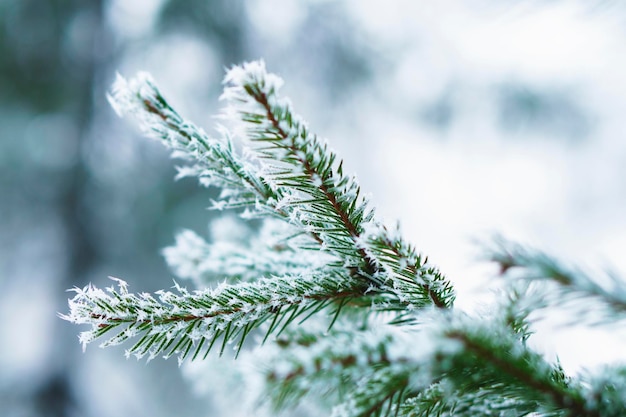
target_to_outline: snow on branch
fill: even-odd
[[[237,153],[233,145],[230,135],[225,129],[220,129],[220,138],[211,138],[203,130],[179,115],[169,104],[156,86],[150,75],[146,73],[141,73],[129,81],[119,75],[108,98],[112,106],[120,116],[130,116],[134,118],[142,132],[152,138],[159,140],[167,147],[173,151],[173,156],[189,161],[191,165],[179,168],[178,178],[197,175],[202,185],[215,187],[225,190],[223,198],[213,204],[217,209],[247,207],[255,208],[257,211],[276,212],[273,205],[279,197],[279,191],[273,190],[259,174],[258,167],[254,162]]]
[[[236,350],[240,349],[248,333],[267,321],[272,320],[267,335],[277,331],[305,313],[315,312],[338,301],[337,309],[341,308],[346,299],[359,297],[363,291],[359,283],[347,277],[337,277],[327,271],[318,271],[313,273],[261,279],[255,282],[232,285],[222,284],[213,289],[197,290],[191,293],[176,284],[177,292],[159,291],[155,297],[148,293],[129,294],[126,282],[119,281],[118,289],[112,287],[102,290],[90,285],[82,289],[74,288],[75,297],[69,301],[70,312],[62,318],[73,323],[91,325],[91,330],[81,333],[80,340],[84,347],[95,339],[104,337],[103,347],[117,345],[131,338],[140,338],[126,353],[140,358],[148,355],[150,360],[160,355],[167,357],[177,355],[181,361],[191,354],[193,358],[208,354],[217,341],[221,339],[220,355],[224,350],[226,345],[237,340]]]
[[[614,322],[623,319],[626,308],[626,283],[610,273],[598,277],[565,267],[546,255],[501,241],[490,257],[513,282],[492,314],[471,317],[453,308],[455,294],[451,283],[416,248],[404,240],[398,228],[388,228],[380,222],[354,176],[344,174],[343,163],[322,137],[318,137],[279,92],[283,80],[267,71],[262,60],[234,67],[227,72],[222,100],[227,104],[221,115],[228,123],[214,139],[175,111],[145,72],[128,81],[119,76],[108,99],[118,113],[133,118],[145,134],[162,142],[188,164],[180,168],[178,177],[196,176],[203,185],[222,189],[214,209],[238,209],[242,218],[264,220],[259,235],[244,242],[209,241],[188,230],[179,233],[175,245],[164,250],[165,259],[179,278],[192,280],[198,289],[190,292],[176,283],[174,292],[130,293],[124,280],[104,290],[91,285],[73,289],[75,296],[69,300],[69,313],[60,316],[69,322],[91,326],[78,337],[84,346],[98,339],[105,347],[133,340],[126,356],[149,357],[205,358],[215,348],[221,353],[232,343],[238,356],[248,335],[272,336],[275,355],[270,360],[264,386],[277,407],[291,405],[310,393],[331,398],[327,413],[337,417],[454,415],[459,416],[621,416],[626,405],[624,368],[613,368],[601,376],[568,378],[558,363],[552,364],[526,344],[532,333],[530,316],[536,311],[564,303],[591,321]],[[545,280],[554,286],[543,295],[534,284]]]
[[[616,274],[602,271],[592,275],[581,268],[574,268],[568,267],[552,257],[540,251],[530,249],[518,244],[499,238],[496,242],[495,248],[491,249],[488,255],[491,260],[499,264],[502,274],[512,280],[547,284],[544,293],[535,305],[537,310],[559,305],[565,307],[570,312],[571,322],[576,323],[584,322],[597,324],[606,323],[612,323],[626,319],[626,282]]]
[[[280,236],[272,235],[278,226],[288,226],[274,221],[266,221],[258,235],[251,237],[248,242],[237,242],[221,240],[210,243],[190,230],[184,230],[177,235],[175,245],[165,248],[163,254],[169,266],[178,278],[192,280],[197,288],[203,288],[217,281],[225,279],[229,282],[252,281],[265,277],[298,273],[316,269],[337,261],[326,253],[297,250],[300,246],[313,244],[312,239],[307,239],[308,235],[295,233],[292,227],[282,232],[291,231],[290,235]]]
[[[403,403],[399,405],[399,414],[409,416],[451,415],[458,416],[519,416],[523,415],[596,417],[601,416],[588,387],[567,376],[559,364],[551,364],[541,355],[533,350],[499,317],[474,317],[454,312],[439,317],[431,335],[433,355],[422,364],[430,373],[431,385],[421,390],[409,390]],[[595,395],[600,396],[608,394],[606,385]]]
[[[393,311],[411,314],[413,310],[429,306],[450,307],[454,298],[453,289],[439,272],[395,233],[391,233],[374,219],[374,212],[362,196],[356,178],[343,175],[342,163],[327,144],[310,131],[303,120],[292,112],[290,103],[279,96],[280,78],[266,72],[264,63],[259,61],[232,68],[226,75],[223,99],[229,103],[223,114],[236,122],[234,129],[254,145],[253,151],[238,155],[228,131],[220,127],[220,137],[215,139],[182,117],[170,106],[149,75],[141,73],[129,82],[119,75],[108,98],[118,114],[133,116],[144,133],[161,141],[190,164],[179,169],[179,176],[197,175],[204,185],[222,188],[221,199],[214,203],[215,208],[244,208],[243,217],[275,218],[288,222],[298,235],[309,236],[294,247],[294,256],[303,249],[318,251],[321,260],[298,271],[278,247],[266,248],[255,255],[244,249],[207,244],[201,239],[186,233],[180,236],[176,246],[164,252],[171,266],[180,276],[200,279],[203,273],[223,274],[232,281],[244,278],[253,282],[221,287],[219,293],[159,295],[160,303],[150,294],[136,295],[112,291],[111,296],[91,286],[79,291],[70,304],[72,313],[64,318],[77,323],[92,323],[93,330],[82,335],[82,342],[86,343],[123,324],[127,326],[104,344],[114,344],[139,334],[144,335],[129,352],[139,356],[160,354],[186,356],[193,347],[196,355],[202,350],[194,345],[223,336],[224,344],[241,331],[240,347],[251,328],[279,314],[270,314],[267,305],[271,302],[271,311],[295,313],[314,301],[342,300],[336,309],[337,314],[348,301],[342,294],[361,300],[350,303],[378,311]],[[254,324],[235,316],[256,311]],[[233,311],[223,310],[226,297],[231,305],[242,305]],[[253,286],[255,297],[248,300],[246,285]],[[288,280],[301,292],[289,293]],[[259,256],[265,257],[265,268],[262,262],[248,262]],[[279,274],[287,269],[292,269],[286,276]],[[328,264],[326,268],[315,268],[322,263]],[[274,299],[267,291],[277,291]],[[245,258],[247,264],[235,260]],[[221,312],[213,316],[212,309]]]
[[[396,310],[398,305],[407,305],[409,310],[428,306],[451,307],[455,294],[448,281],[411,246],[405,243],[395,230],[392,234],[374,218],[374,211],[362,196],[356,178],[344,175],[342,163],[328,145],[309,130],[305,122],[292,111],[290,103],[278,94],[282,79],[266,72],[264,63],[259,61],[232,68],[225,77],[226,86],[221,99],[229,102],[223,114],[235,123],[234,130],[243,134],[242,139],[252,142],[253,152],[246,152],[246,158],[236,153],[228,130],[221,128],[221,138],[213,139],[192,123],[183,119],[168,103],[149,76],[142,73],[129,82],[119,76],[109,98],[118,113],[134,116],[143,131],[173,149],[175,155],[190,161],[190,165],[180,169],[179,176],[196,175],[204,185],[220,187],[222,191],[221,199],[213,205],[217,208],[245,208],[244,217],[273,217],[288,222],[300,233],[306,234],[312,239],[299,247],[333,255],[335,259],[328,263],[337,269],[339,275],[347,274],[368,283],[367,290],[380,295],[375,302],[377,309]],[[167,254],[176,272],[184,272],[184,263],[191,260],[175,250],[167,250]],[[206,259],[211,266],[211,260],[226,259],[215,255]],[[195,239],[196,247],[203,246]],[[219,247],[212,247],[214,255]],[[180,243],[190,243],[188,238]]]
[[[370,328],[357,331],[345,320],[328,332],[294,329],[290,330],[277,341],[281,350],[275,354],[266,377],[268,388],[276,410],[291,407],[301,401],[304,396],[331,399],[335,405],[332,412],[332,416],[351,416],[392,415],[405,397],[405,393],[425,388],[429,382],[429,376],[420,380],[423,366],[431,354],[434,344],[425,333],[417,333],[382,323],[373,323]],[[387,410],[386,414],[380,410]]]
[[[176,292],[162,290],[156,293],[156,297],[148,293],[129,294],[126,282],[117,279],[119,290],[112,287],[103,290],[91,285],[71,290],[77,294],[69,301],[70,313],[60,315],[65,320],[78,324],[91,324],[91,329],[81,333],[79,338],[84,348],[96,339],[105,338],[100,347],[119,345],[129,339],[140,339],[125,353],[140,358],[147,356],[150,360],[160,355],[166,358],[176,355],[181,362],[191,354],[194,359],[201,355],[206,357],[217,341],[221,339],[220,356],[224,351],[226,345],[236,341],[235,349],[238,353],[249,333],[266,323],[271,323],[265,332],[265,339],[275,332],[279,333],[297,319],[300,323],[323,310],[329,310],[332,318],[331,327],[344,308],[366,308],[372,311],[402,311],[418,304],[421,300],[412,300],[410,296],[399,299],[385,289],[378,290],[367,287],[363,280],[346,275],[341,275],[335,270],[327,268],[280,276],[264,277],[252,282],[233,284],[222,283],[216,287],[190,292],[176,283]]]
[[[468,316],[457,311],[428,313],[420,326],[409,328],[372,323],[361,331],[345,326],[345,322],[324,334],[294,329],[277,339],[283,350],[275,355],[267,374],[268,392],[277,408],[290,407],[307,395],[333,399],[333,416],[390,416],[395,415],[418,416],[442,415],[467,416],[515,416],[533,413],[539,415],[599,417],[589,389],[566,376],[558,363],[553,365],[535,352],[499,317]],[[605,386],[598,386],[594,397],[608,397],[612,391]]]
[[[285,190],[285,200],[278,203],[290,212],[298,225],[318,236],[324,250],[335,254],[342,259],[346,267],[355,268],[375,283],[402,290],[412,286],[414,293],[420,292],[429,303],[438,307],[450,307],[454,299],[453,289],[434,266],[426,264],[425,260],[396,233],[391,233],[375,219],[374,210],[362,195],[356,177],[344,175],[342,162],[323,139],[314,134],[303,119],[293,112],[291,103],[278,94],[283,81],[272,74],[268,74],[261,60],[230,69],[225,78],[226,87],[221,99],[228,102],[223,116],[240,124],[245,137],[256,144],[255,149],[266,162],[262,175],[278,188]]]

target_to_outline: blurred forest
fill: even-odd
[[[468,239],[489,230],[540,243],[574,258],[589,254],[626,271],[622,254],[626,246],[626,149],[624,143],[626,7],[617,2],[467,1],[416,2],[395,0],[384,5],[360,1],[122,0],[0,0],[0,408],[3,416],[172,416],[211,415],[210,397],[194,396],[174,361],[146,364],[123,359],[123,349],[82,351],[75,337],[79,330],[55,316],[66,309],[67,289],[92,282],[107,286],[107,275],[123,277],[138,291],[153,291],[173,285],[159,251],[173,242],[175,231],[186,227],[205,234],[213,212],[205,210],[214,190],[201,189],[192,181],[174,182],[175,165],[160,145],[138,137],[137,131],[114,115],[105,98],[116,71],[131,77],[137,70],[148,70],[184,115],[211,130],[225,66],[264,57],[270,70],[286,78],[285,92],[316,131],[329,138],[389,220],[400,219],[408,238],[423,247],[450,277],[467,276],[460,288],[478,285],[468,269]]]

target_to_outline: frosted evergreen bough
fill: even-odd
[[[378,220],[374,209],[362,194],[356,178],[345,174],[341,159],[293,111],[290,102],[278,94],[283,80],[267,72],[263,62],[252,62],[231,68],[224,79],[222,125],[214,138],[176,112],[145,72],[128,81],[119,76],[108,99],[118,114],[134,119],[145,134],[160,141],[188,165],[178,168],[178,177],[196,176],[203,186],[219,188],[221,193],[211,206],[217,210],[233,209],[243,220],[258,219],[263,222],[255,236],[221,240],[218,232],[211,241],[188,230],[178,234],[175,245],[162,251],[175,276],[195,286],[191,291],[176,282],[173,289],[150,294],[129,292],[127,283],[116,278],[113,286],[103,289],[91,285],[77,289],[62,319],[90,327],[79,335],[83,347],[97,339],[102,347],[125,344],[127,356],[206,360],[213,350],[221,355],[233,349],[239,360],[258,363],[257,382],[241,390],[258,390],[255,414],[296,409],[295,415],[378,416],[626,416],[626,367],[617,364],[598,374],[566,375],[559,363],[550,362],[526,343],[532,336],[533,317],[559,307],[570,312],[572,321],[584,317],[587,322],[621,326],[626,315],[626,283],[614,274],[594,275],[563,266],[547,255],[501,240],[489,252],[490,259],[499,264],[507,285],[504,295],[489,314],[468,314],[455,308],[453,286],[424,255],[402,238],[399,228],[388,228]]]

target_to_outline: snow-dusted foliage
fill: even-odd
[[[601,375],[567,376],[558,363],[551,363],[529,346],[533,312],[580,300],[572,314],[591,316],[590,305],[602,307],[593,321],[619,323],[626,313],[626,283],[611,275],[599,281],[576,270],[566,270],[548,256],[502,242],[489,256],[501,266],[503,276],[512,278],[504,296],[491,313],[469,315],[453,307],[454,289],[434,265],[401,237],[399,229],[383,226],[353,176],[344,175],[341,159],[293,111],[290,102],[278,94],[283,80],[267,72],[262,61],[231,68],[225,78],[223,119],[228,128],[220,126],[215,139],[179,115],[168,103],[149,76],[141,73],[130,82],[119,76],[108,99],[119,114],[133,117],[146,134],[161,141],[188,164],[179,169],[179,177],[196,176],[202,185],[221,189],[213,209],[236,209],[242,219],[263,219],[262,225],[252,237],[234,238],[238,226],[226,225],[230,239],[217,232],[208,240],[187,229],[178,234],[175,244],[162,251],[175,276],[196,286],[192,291],[176,283],[173,291],[131,293],[124,281],[103,290],[92,285],[76,289],[64,319],[91,327],[79,335],[83,346],[100,339],[102,347],[128,342],[127,356],[206,359],[213,349],[223,354],[231,343],[244,366],[222,366],[218,378],[266,400],[261,408],[243,413],[258,415],[298,407],[296,415],[369,416],[624,416],[626,401],[626,367],[615,367]],[[546,280],[553,296],[544,298],[539,290]],[[197,375],[188,364],[185,372]],[[245,400],[237,404],[259,404]]]
[[[297,231],[284,222],[268,219],[264,223],[258,233],[245,240],[233,240],[225,237],[210,244],[191,230],[184,230],[177,235],[175,245],[164,249],[163,253],[169,266],[179,278],[192,280],[197,288],[203,288],[213,282],[226,279],[231,282],[242,281],[251,281],[263,276],[292,274],[320,268],[333,261],[333,257],[323,253],[311,251],[299,251],[298,247],[306,243],[306,236],[296,237]]]

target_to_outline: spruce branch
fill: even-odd
[[[334,409],[335,415],[348,416],[390,415],[413,416],[445,415],[450,416],[517,416],[532,413],[541,416],[599,416],[587,389],[566,376],[559,364],[550,364],[540,355],[529,348],[514,330],[507,326],[502,317],[478,318],[455,314],[434,314],[410,332],[391,326],[392,332],[385,332],[384,327],[374,326],[362,330],[335,328],[328,334],[320,335],[299,330],[285,334],[278,341],[285,351],[277,355],[268,373],[269,395],[279,407],[288,407],[306,395],[325,396],[342,401]],[[351,387],[345,393],[340,388],[345,386]],[[603,389],[601,396],[610,393]]]
[[[118,280],[118,290],[111,286],[104,291],[90,285],[82,289],[74,288],[75,297],[69,301],[70,312],[62,318],[73,323],[91,325],[91,330],[81,333],[80,340],[84,347],[97,338],[105,337],[102,347],[117,345],[131,338],[140,338],[126,353],[140,358],[147,355],[151,359],[161,355],[168,357],[176,355],[181,361],[191,354],[195,358],[201,354],[207,355],[218,340],[222,339],[220,355],[228,343],[238,340],[236,348],[239,350],[250,331],[271,320],[267,335],[280,330],[305,313],[319,310],[332,304],[343,300],[360,297],[363,292],[362,284],[348,277],[338,277],[328,271],[317,271],[304,275],[264,278],[254,282],[231,285],[223,284],[213,289],[197,290],[191,293],[176,284],[177,292],[165,291],[156,292],[158,299],[148,293],[130,294],[124,281]]]
[[[312,231],[319,236],[324,250],[334,253],[343,260],[345,266],[357,269],[377,285],[384,284],[401,292],[412,287],[414,294],[420,293],[428,303],[441,308],[451,307],[454,299],[453,288],[432,265],[427,265],[411,246],[405,243],[399,235],[393,235],[374,218],[374,211],[360,192],[360,187],[355,177],[343,174],[343,163],[329,147],[326,142],[310,131],[305,121],[292,110],[291,103],[278,94],[283,80],[266,72],[264,62],[258,61],[231,68],[225,79],[226,88],[221,98],[229,103],[224,113],[227,118],[241,121],[245,136],[259,146],[255,149],[269,162],[264,171],[264,176],[278,187],[286,190],[281,206],[292,207],[298,223],[306,230]]]
[[[587,397],[590,404],[598,410],[598,415],[605,417],[614,417],[623,416],[626,409],[626,366],[607,366],[597,372],[597,375],[590,378],[589,388],[587,393]]]
[[[442,383],[435,383],[415,396],[407,399],[400,407],[400,415],[408,417],[515,417],[533,415],[535,405],[518,401],[507,396],[497,396],[490,390],[484,390],[480,389],[474,392],[462,391],[454,391]]]
[[[224,283],[213,289],[197,290],[191,293],[178,285],[174,286],[178,292],[160,291],[156,293],[157,298],[148,293],[129,294],[126,282],[119,280],[118,290],[111,286],[104,291],[91,285],[73,290],[76,294],[69,302],[70,312],[62,318],[73,323],[91,325],[91,330],[81,333],[79,338],[84,347],[101,336],[107,339],[99,346],[104,347],[118,345],[130,338],[140,338],[125,354],[141,358],[147,355],[150,360],[160,355],[166,358],[176,355],[181,361],[191,355],[195,359],[202,353],[204,358],[221,338],[220,356],[228,344],[237,341],[235,350],[239,351],[250,332],[265,323],[271,322],[266,332],[265,339],[273,333],[279,333],[297,319],[300,323],[323,309],[331,309],[333,317],[330,327],[345,307],[366,307],[374,311],[394,311],[406,306],[406,301],[391,297],[388,292],[370,290],[362,280],[338,272],[332,269],[322,269],[277,277],[261,278],[255,281],[229,285]]]
[[[489,258],[500,265],[501,273],[514,280],[550,284],[545,290],[542,299],[537,301],[536,309],[559,305],[565,306],[571,311],[576,312],[572,322],[611,323],[626,319],[626,281],[618,277],[615,273],[603,272],[598,273],[593,276],[580,268],[567,267],[554,258],[540,251],[532,250],[520,245],[498,238],[495,248],[489,250]]]
[[[176,237],[176,243],[162,251],[167,263],[178,278],[192,280],[197,288],[204,288],[220,280],[225,279],[232,283],[243,281],[253,281],[263,277],[267,277],[302,273],[320,268],[337,261],[328,254],[311,251],[301,251],[297,249],[303,246],[309,246],[314,243],[308,234],[300,233],[281,221],[266,221],[257,235],[248,240],[248,242],[216,241],[211,244],[191,230],[182,230]]]
[[[119,115],[129,114],[135,117],[146,134],[160,140],[174,151],[174,155],[195,162],[190,166],[179,169],[179,177],[193,175],[198,176],[203,184],[223,188],[222,200],[215,203],[216,209],[246,207],[249,216],[271,216],[283,219],[309,234],[324,250],[337,256],[346,268],[352,268],[377,285],[382,284],[401,295],[405,288],[425,299],[420,305],[430,304],[439,307],[450,307],[454,299],[453,288],[436,268],[425,263],[425,259],[398,236],[393,236],[374,219],[374,212],[360,193],[360,188],[355,178],[343,174],[342,163],[323,141],[310,131],[303,120],[292,112],[290,103],[277,94],[283,80],[266,72],[263,62],[258,61],[231,68],[225,78],[225,90],[221,98],[229,103],[223,115],[239,122],[238,129],[245,131],[245,139],[263,144],[256,149],[258,156],[248,155],[248,161],[236,153],[229,133],[224,128],[220,139],[210,138],[204,131],[182,117],[171,107],[147,74],[141,73],[130,82],[119,76],[109,99]]]
[[[326,333],[293,329],[277,339],[281,350],[276,353],[266,376],[274,407],[278,410],[291,407],[307,395],[329,399],[334,403],[332,416],[386,416],[395,415],[406,393],[417,388],[408,382],[416,377],[423,363],[424,351],[412,349],[407,342],[410,338],[409,334],[396,327],[379,324],[356,332],[348,321],[344,321]]]
[[[278,93],[283,80],[267,72],[261,61],[234,67],[226,73],[223,99],[227,104],[222,114],[232,126],[219,128],[215,139],[175,112],[146,73],[130,81],[118,77],[109,100],[118,113],[132,115],[146,134],[159,140],[189,164],[178,171],[178,177],[197,176],[201,184],[222,189],[214,209],[240,209],[242,218],[262,218],[265,223],[258,236],[243,243],[208,242],[189,230],[178,235],[175,245],[163,251],[168,263],[178,277],[192,280],[198,289],[191,292],[176,284],[174,292],[130,293],[124,281],[104,290],[89,285],[75,291],[64,320],[92,327],[79,335],[82,346],[101,338],[103,347],[134,340],[126,356],[149,357],[205,358],[215,348],[221,353],[232,343],[238,355],[249,335],[273,336],[275,354],[264,379],[275,407],[289,407],[307,395],[327,396],[334,416],[560,416],[617,417],[626,407],[626,371],[618,367],[602,377],[568,378],[559,364],[550,363],[525,343],[532,333],[530,317],[536,310],[584,299],[602,306],[603,321],[611,322],[623,318],[626,307],[626,284],[610,274],[598,278],[563,266],[546,255],[504,243],[490,254],[505,274],[516,278],[493,315],[470,317],[453,309],[455,291],[440,271],[400,235],[399,227],[387,228],[378,219],[354,176],[344,175],[343,162]],[[547,295],[538,291],[541,279],[551,283],[555,290]],[[588,313],[594,308],[583,304],[576,311]]]
[[[457,344],[457,350],[443,350],[437,361],[440,367],[438,371],[452,390],[461,393],[465,401],[472,398],[466,394],[476,393],[488,397],[487,404],[493,399],[507,398],[514,409],[531,409],[540,415],[595,417],[600,415],[588,401],[588,397],[582,387],[573,382],[565,376],[560,365],[549,364],[540,354],[533,351],[508,328],[498,323],[482,323],[478,324],[474,323],[454,324],[442,333],[444,338]]]
[[[148,136],[161,141],[164,145],[173,151],[173,156],[193,162],[190,166],[179,168],[178,178],[189,176],[198,176],[202,185],[213,186],[226,190],[225,198],[215,204],[215,208],[255,207],[269,213],[275,212],[270,202],[278,200],[278,191],[271,189],[257,173],[254,164],[244,158],[235,151],[230,135],[225,129],[220,129],[221,137],[217,139],[209,137],[203,130],[181,116],[172,108],[156,86],[150,75],[146,73],[139,73],[136,78],[128,81],[119,75],[108,98],[112,106],[120,116],[130,115],[136,120],[142,132]]]

